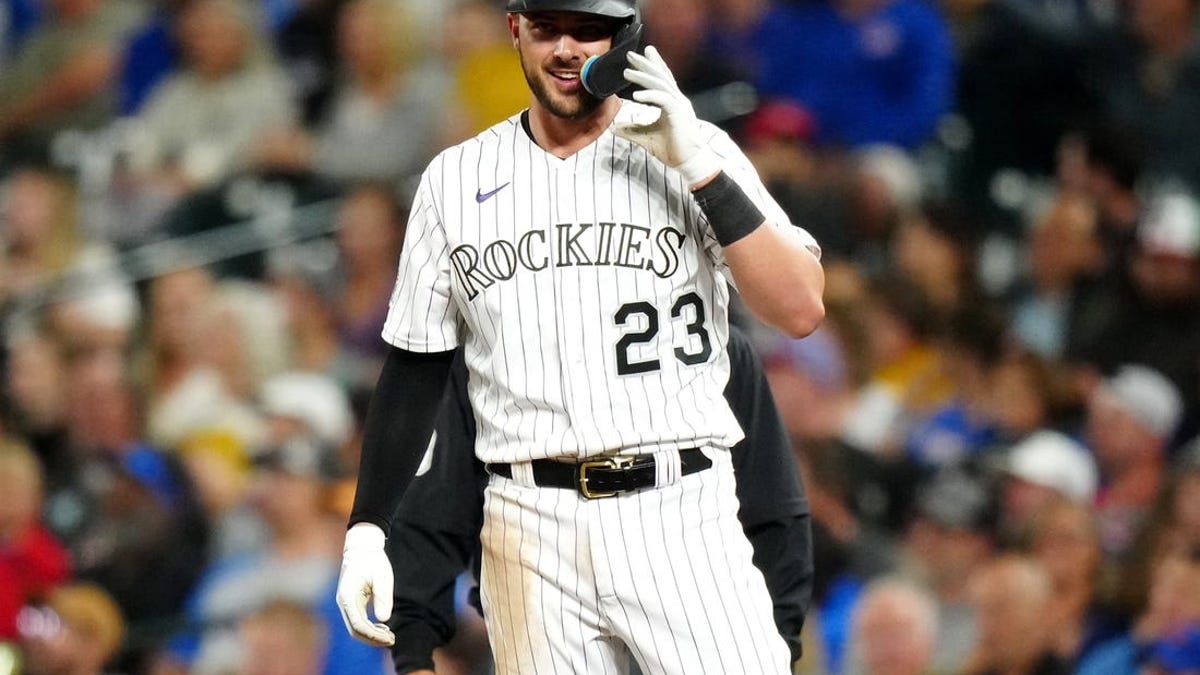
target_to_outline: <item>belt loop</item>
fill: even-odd
[[[661,451],[654,453],[656,474],[655,479],[655,487],[661,487],[673,484],[679,480],[681,475],[681,461],[678,449],[677,450]]]
[[[512,480],[523,487],[536,487],[532,462],[525,462],[514,462],[510,464],[513,476]]]

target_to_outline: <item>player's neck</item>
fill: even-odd
[[[621,105],[620,99],[614,96],[605,101],[593,114],[581,119],[568,119],[556,116],[535,101],[529,110],[529,121],[530,131],[536,144],[548,153],[560,158],[567,158],[593,142],[597,138],[609,127]]]

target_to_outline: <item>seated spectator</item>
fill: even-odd
[[[1089,503],[1068,499],[1058,499],[1041,508],[1031,521],[1026,549],[1033,558],[1041,563],[1049,575],[1052,586],[1052,598],[1049,610],[1053,650],[1072,667],[1087,658],[1098,645],[1117,636],[1126,629],[1126,618],[1109,602],[1103,591],[1103,569],[1099,535]]]
[[[89,241],[80,227],[81,208],[74,179],[65,173],[39,166],[24,166],[8,175],[3,184],[9,197],[0,214],[0,225],[5,226],[3,260],[0,264],[0,304],[27,322],[42,322],[47,330],[54,331],[64,347],[73,350],[101,349],[120,353],[129,345],[140,311],[140,305],[131,285],[117,266],[115,253],[108,245]]]
[[[74,505],[73,519],[66,512],[56,522],[72,553],[76,577],[102,585],[114,597],[139,641],[122,657],[121,665],[137,669],[149,645],[163,636],[181,611],[188,587],[196,580],[204,564],[209,528],[196,502],[192,485],[175,456],[146,442],[138,421],[144,417],[136,394],[122,361],[110,355],[85,354],[74,357],[69,365],[68,429],[75,468],[74,481],[56,496],[59,505]]]
[[[1068,331],[1068,321],[1078,284],[1099,273],[1103,262],[1103,253],[1097,231],[1097,218],[1094,206],[1084,197],[1067,192],[1059,192],[1040,217],[1035,220],[1025,236],[1025,247],[1027,271],[1012,295],[1014,336],[1021,345],[1045,358],[1056,359],[1062,355]]]
[[[850,148],[876,143],[889,143],[910,149],[918,147],[931,136],[939,120],[951,107],[953,91],[953,48],[946,23],[933,6],[914,0],[831,0],[811,3],[765,3],[759,19],[740,46],[757,61],[755,84],[763,95],[772,98],[788,98],[804,105],[816,115],[819,143]]]
[[[1003,440],[996,420],[992,416],[992,374],[1000,362],[1005,348],[1005,317],[995,308],[975,303],[952,311],[935,342],[946,381],[953,383],[954,390],[945,402],[922,415],[914,415],[905,442],[905,454],[919,466],[929,469],[970,461]]]
[[[1091,290],[1076,309],[1077,320],[1072,323],[1066,358],[1077,368],[1084,383],[1098,374],[1110,374],[1123,364],[1137,363],[1149,366],[1169,379],[1182,397],[1184,414],[1181,425],[1173,431],[1193,434],[1200,417],[1200,361],[1192,356],[1200,350],[1200,205],[1192,195],[1165,188],[1152,194],[1146,202],[1134,244],[1119,269],[1108,272],[1100,286]],[[1173,448],[1183,437],[1169,438]]]
[[[1074,432],[1082,413],[1083,402],[1061,362],[1048,360],[1028,351],[1010,347],[991,371],[988,378],[991,387],[990,416],[997,428],[1002,442],[1014,442],[1042,429],[1062,429]]]
[[[440,84],[419,78],[408,51],[406,19],[399,6],[386,0],[353,0],[343,6],[338,19],[337,49],[346,70],[336,89],[327,119],[318,124],[315,135],[305,134],[292,125],[276,123],[256,145],[256,165],[265,170],[311,171],[322,177],[341,183],[376,181],[399,187],[406,178],[419,174],[424,165],[441,147],[440,127],[445,97]]]
[[[711,17],[704,0],[654,0],[643,4],[643,17],[645,29],[644,43],[655,45],[670,68],[682,92],[690,98],[699,118],[715,123],[736,135],[743,117],[748,111],[752,90],[741,74],[737,72],[731,63],[719,58],[710,51],[702,38],[711,32]],[[742,97],[732,95],[739,84],[749,91]],[[733,88],[726,86],[737,82]]]
[[[1025,557],[1008,555],[990,562],[970,578],[972,605],[976,613],[978,634],[974,649],[962,670],[965,675],[1066,675],[1072,671],[1067,663],[1055,653],[1050,611],[1053,590],[1051,579],[1040,563]]]
[[[283,307],[265,285],[233,279],[216,281],[205,268],[180,269],[151,281],[149,334],[145,350],[149,395],[146,424],[149,437],[164,447],[173,447],[193,431],[219,429],[235,434],[248,448],[261,441],[263,428],[253,402],[262,381],[284,369],[289,353]]]
[[[5,402],[7,406],[3,416],[3,424],[8,433],[22,439],[36,454],[43,471],[45,493],[50,497],[72,480],[75,469],[67,435],[67,355],[62,343],[43,331],[15,329],[6,335]],[[46,512],[53,521],[54,504],[52,498],[47,503]]]
[[[122,41],[143,17],[140,5],[126,0],[55,0],[47,3],[47,13],[23,42],[12,63],[0,71],[0,159],[47,159],[51,141],[58,132],[69,129],[93,130],[111,121],[116,112],[115,85]]]
[[[1009,544],[1027,540],[1031,533],[1029,529],[1044,510],[1061,501],[1075,503],[1090,508],[1099,487],[1099,473],[1095,461],[1086,447],[1072,438],[1058,431],[1045,429],[1034,432],[1007,449],[1000,464],[1002,474],[1001,497],[1001,533]]]
[[[1146,170],[1153,179],[1180,179],[1192,190],[1200,190],[1200,146],[1192,130],[1192,123],[1200,114],[1200,90],[1195,86],[1200,73],[1200,63],[1195,26],[1200,9],[1196,3],[1167,0],[1148,0],[1131,4],[1118,29],[1096,35],[1083,69],[1099,105],[1100,116],[1108,123],[1128,129],[1145,149]]]
[[[933,343],[935,313],[921,289],[904,278],[873,280],[860,308],[867,343],[864,356],[870,372],[869,380],[856,393],[855,401],[842,421],[840,440],[860,451],[887,457],[899,457],[913,420],[928,414],[947,401],[952,392],[952,383],[947,378]]]
[[[359,187],[350,192],[340,206],[337,217],[338,229],[335,235],[342,279],[340,292],[334,303],[339,341],[343,348],[360,362],[360,386],[373,384],[387,352],[380,338],[394,283],[396,263],[404,237],[406,214],[392,194],[378,184]]]
[[[332,642],[323,664],[322,673],[383,673],[385,652],[355,641],[343,628],[334,600],[344,518],[325,509],[325,492],[337,459],[331,447],[308,431],[266,448],[257,455],[252,503],[267,528],[267,537],[257,550],[213,561],[191,593],[187,606],[189,625],[170,645],[166,663],[175,669],[199,675],[226,672],[237,667],[240,656],[237,625],[247,617],[275,601],[289,600],[318,613]]]
[[[969,309],[980,302],[982,294],[978,285],[977,268],[979,230],[961,207],[951,202],[927,200],[900,219],[890,242],[890,255],[894,273],[914,280],[931,303],[940,320],[947,321],[962,309]]]
[[[241,647],[240,663],[236,671],[237,675],[321,675],[327,649],[328,630],[338,628],[324,625],[318,616],[301,604],[284,600],[271,602],[252,613],[240,622],[238,630]]]
[[[847,675],[926,675],[931,672],[939,620],[936,602],[927,590],[910,582],[892,579],[883,579],[869,584],[854,610],[853,631]]]
[[[69,555],[60,541],[43,526],[41,518],[43,499],[42,470],[35,455],[28,447],[14,440],[0,437],[0,521],[0,642],[11,641],[18,636],[18,613],[25,604],[41,601],[56,586],[68,580],[70,573]]]
[[[918,485],[918,499],[909,529],[904,533],[902,562],[898,572],[930,589],[936,599],[939,617],[933,671],[960,673],[965,668],[972,648],[983,641],[982,628],[978,627],[974,599],[975,585],[973,580],[991,565],[996,548],[995,537],[997,510],[995,487],[980,472],[963,468],[944,469]]]
[[[123,615],[118,605],[102,587],[86,583],[70,583],[54,590],[42,605],[27,608],[24,618],[27,632],[23,635],[24,673],[30,675],[98,674],[106,672],[105,666],[113,663],[127,634]]]
[[[1130,550],[1136,536],[1165,482],[1169,442],[1180,419],[1182,405],[1178,390],[1161,373],[1141,365],[1127,365],[1097,387],[1089,400],[1084,440],[1093,452],[1100,470],[1101,486],[1096,502],[1103,550],[1109,560],[1120,561]]]
[[[1080,675],[1139,675],[1143,673],[1163,673],[1173,675],[1185,675],[1200,670],[1200,563],[1193,552],[1168,547],[1156,553],[1144,606],[1126,634],[1102,644],[1082,662],[1076,672]]]
[[[182,67],[154,88],[136,120],[136,139],[130,162],[149,187],[177,196],[219,182],[248,167],[254,145],[265,130],[297,125],[297,115],[286,75],[274,64],[269,45],[258,36],[249,8],[236,0],[196,0],[178,16],[177,28],[183,57]]]

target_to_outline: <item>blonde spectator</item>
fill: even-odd
[[[184,66],[154,88],[137,120],[137,141],[132,164],[159,188],[176,195],[216,183],[247,167],[255,141],[268,129],[293,127],[298,118],[286,74],[276,66],[267,43],[258,35],[249,5],[233,0],[196,0],[180,14],[177,26]]]
[[[925,675],[932,672],[934,651],[938,630],[938,611],[936,602],[928,591],[909,582],[896,579],[883,579],[869,584],[854,612],[849,675]]]
[[[42,470],[35,455],[26,445],[0,436],[0,521],[0,642],[17,637],[18,613],[25,603],[38,601],[55,586],[66,581],[71,571],[67,552],[58,539],[45,529],[41,521],[43,498]]]
[[[1050,608],[1053,588],[1051,579],[1043,567],[1032,559],[1009,554],[990,562],[970,579],[972,603],[977,616],[978,634],[974,650],[963,670],[964,675],[1067,675],[1071,669],[1053,651]]]
[[[322,671],[328,639],[327,628],[313,612],[300,603],[284,600],[277,600],[269,603],[242,620],[239,626],[242,654],[242,659],[236,675],[319,675]]]
[[[260,442],[264,428],[252,404],[261,382],[285,368],[289,355],[284,309],[264,285],[238,280],[215,281],[208,270],[188,267],[155,279],[150,286],[151,312],[148,340],[143,355],[149,400],[147,426],[149,437],[164,447],[173,447],[189,434],[201,430],[223,429],[238,436],[247,447]]]
[[[0,269],[0,303],[34,312],[46,306],[51,308],[45,319],[72,348],[98,348],[119,351],[126,347],[141,310],[131,286],[115,265],[115,252],[105,245],[88,241],[79,227],[80,209],[75,181],[66,173],[43,167],[25,166],[8,175],[2,187],[4,198],[0,208],[0,240],[4,248]]]

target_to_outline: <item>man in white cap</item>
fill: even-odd
[[[1162,486],[1167,458],[1167,448],[1183,413],[1183,401],[1175,385],[1160,372],[1143,365],[1125,365],[1100,385],[1089,399],[1085,433],[1086,441],[1094,453],[1101,473],[1102,484],[1097,499],[1097,514],[1100,521],[1102,544],[1107,556],[1118,558],[1127,552],[1142,519],[1153,503]]]
[[[1043,429],[1030,434],[1009,449],[1002,466],[1005,479],[1002,486],[1001,505],[1001,531],[1006,536],[1017,536],[1023,534],[1035,516],[1045,508],[1056,501],[1066,500],[1090,505],[1094,500],[1099,483],[1099,473],[1095,461],[1086,447],[1072,438],[1058,431]]]

